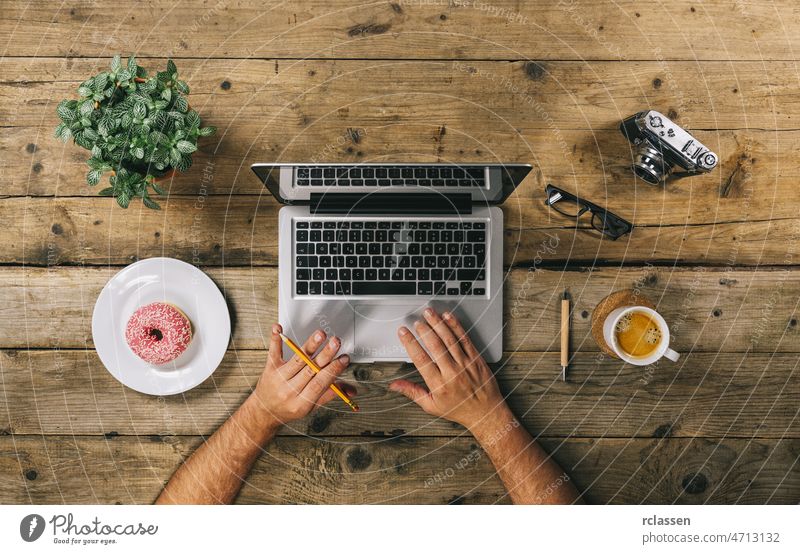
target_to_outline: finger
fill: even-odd
[[[313,355],[326,338],[326,334],[321,330],[316,330],[306,341],[302,347],[303,351],[310,356],[314,356]],[[282,368],[281,372],[286,379],[288,380],[295,376],[298,372],[304,368],[306,364],[296,353]]]
[[[442,373],[446,370],[454,371],[454,360],[450,355],[445,345],[433,329],[425,321],[416,321],[416,329],[425,346],[430,353],[433,360],[439,368]]]
[[[329,364],[339,350],[341,344],[338,338],[332,337],[325,346],[314,359],[314,361],[320,369]],[[306,364],[304,368],[293,377],[289,381],[295,391],[301,392],[304,389],[317,372]]]
[[[391,382],[389,386],[389,390],[402,394],[421,407],[425,412],[429,412],[433,407],[433,402],[429,391],[420,385],[403,379]]]
[[[448,352],[454,361],[458,362],[459,365],[463,365],[466,359],[465,353],[459,341],[450,328],[439,315],[436,311],[431,308],[426,308],[424,312],[424,316],[428,323],[433,329],[444,344]]]
[[[439,370],[423,347],[419,343],[411,331],[402,325],[398,331],[399,338],[410,358],[428,386],[432,388],[439,382],[440,374]]]
[[[330,386],[349,364],[349,356],[345,354],[337,358],[322,368],[322,370],[313,377],[302,391],[301,396],[304,400],[310,404],[315,404]]]
[[[458,319],[450,312],[443,312],[443,318],[445,322],[452,331],[459,341],[464,351],[469,358],[469,361],[473,361],[482,358],[479,352],[471,340]]]
[[[270,338],[268,356],[268,363],[273,370],[279,368],[284,364],[282,352],[283,343],[280,334],[282,331],[282,327],[276,323],[272,327],[272,334]]]
[[[332,389],[328,388],[319,399],[316,403],[317,406],[321,406],[333,400],[337,399],[341,400],[337,394]],[[345,383],[336,381],[336,384],[348,397],[353,398],[357,395],[357,391],[355,387]]]

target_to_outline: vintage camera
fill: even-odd
[[[684,169],[685,173],[675,174],[683,176],[711,171],[718,163],[717,155],[711,151],[686,131],[662,114],[656,111],[651,110],[638,113],[620,122],[620,130],[635,147],[632,169],[638,177],[651,184],[658,184],[671,174],[676,165]]]

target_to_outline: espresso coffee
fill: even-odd
[[[646,312],[633,311],[624,315],[617,323],[614,330],[616,339],[620,348],[631,357],[642,358],[649,356],[655,351],[662,339],[662,332],[656,322]]]

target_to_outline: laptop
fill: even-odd
[[[454,312],[487,362],[498,362],[503,352],[503,214],[499,207],[532,169],[528,164],[452,164],[380,163],[346,164],[277,163],[252,165],[252,169],[283,207],[279,212],[279,320],[286,334],[302,341],[318,328],[342,340],[341,352],[350,354],[352,362],[409,361],[397,334],[398,326],[412,327],[426,306]]]

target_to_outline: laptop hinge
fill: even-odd
[[[444,195],[427,193],[399,193],[377,192],[372,194],[356,193],[310,193],[310,210],[312,214],[349,214],[364,215],[368,214],[395,215],[456,215],[472,213],[471,193],[457,193]]]

